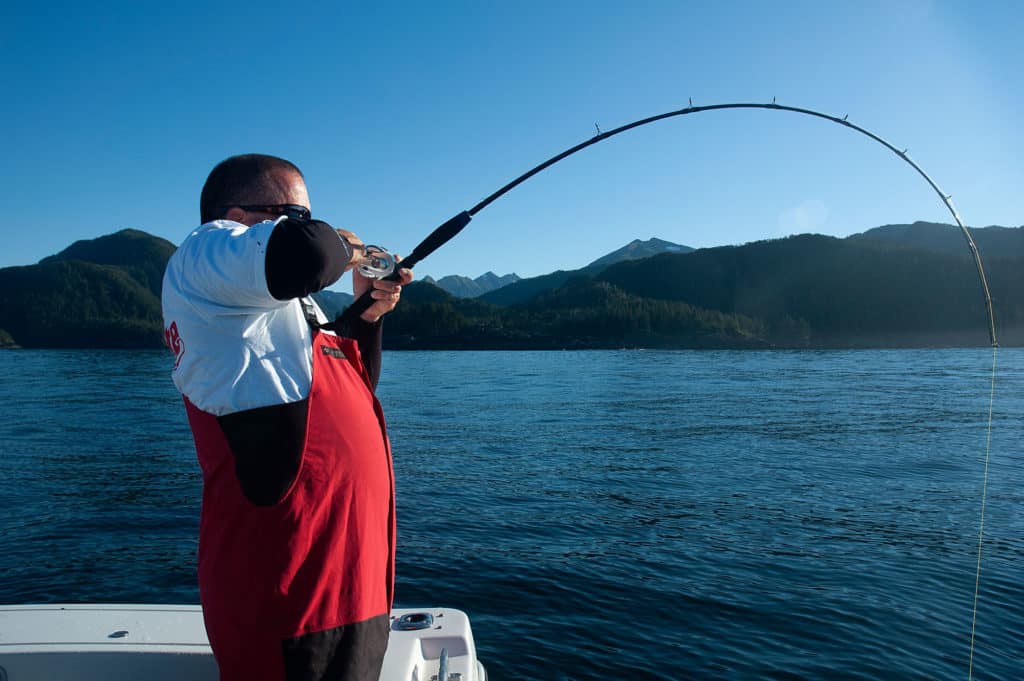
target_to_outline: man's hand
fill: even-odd
[[[402,285],[410,283],[413,279],[413,271],[405,268],[399,268],[398,272],[401,278],[397,281],[391,281],[367,278],[360,274],[356,267],[365,255],[365,250],[363,242],[358,236],[348,230],[337,229],[338,234],[353,246],[354,255],[345,271],[352,270],[354,298],[358,299],[368,290],[372,290],[371,296],[375,301],[359,316],[366,322],[375,323],[385,314],[393,310],[397,304],[399,299]],[[400,256],[395,255],[396,263],[401,261]]]
[[[354,233],[346,229],[335,228],[335,230],[342,239],[351,245],[353,254],[351,259],[345,268],[346,272],[356,267],[362,259],[365,254],[365,246],[362,240]]]
[[[383,316],[394,309],[399,300],[402,285],[410,283],[413,279],[413,271],[405,268],[399,268],[398,272],[401,278],[397,281],[390,281],[383,279],[372,279],[362,276],[357,270],[353,270],[353,292],[356,299],[362,296],[365,291],[372,290],[371,297],[376,301],[359,316],[368,323],[375,323]],[[396,255],[396,262],[400,262],[400,257]]]

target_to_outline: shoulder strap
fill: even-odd
[[[322,323],[318,320],[315,307],[311,298],[307,297],[303,297],[299,299],[307,323],[315,330],[328,330],[339,336],[348,336],[353,316],[351,306],[344,311],[332,322]]]

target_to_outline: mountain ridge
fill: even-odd
[[[464,298],[474,298],[520,280],[519,276],[514,273],[500,276],[489,270],[484,274],[474,279],[460,275],[448,275],[436,280],[428,276],[423,280],[435,285],[457,297]]]

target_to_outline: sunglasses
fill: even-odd
[[[281,204],[277,205],[239,205],[237,207],[249,212],[259,212],[268,213],[274,215],[282,215],[294,219],[309,220],[311,217],[311,211],[306,207],[294,204]]]

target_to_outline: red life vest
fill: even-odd
[[[393,596],[395,533],[394,483],[390,449],[382,410],[372,390],[354,341],[314,331],[312,376],[305,441],[298,473],[283,499],[271,506],[256,506],[244,496],[236,474],[234,456],[216,417],[185,401],[204,480],[199,547],[199,586],[208,635],[224,680],[284,679],[282,641],[390,614]]]

